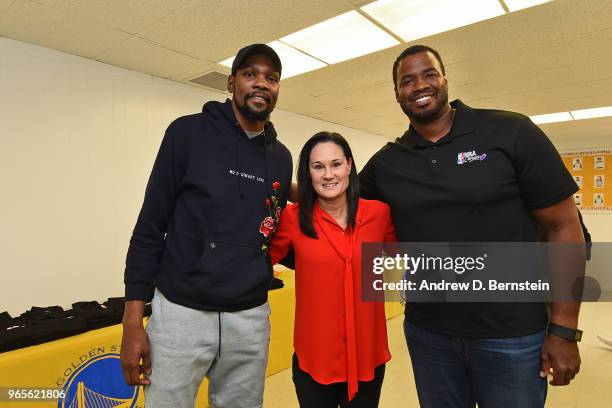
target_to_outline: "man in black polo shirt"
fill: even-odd
[[[402,137],[384,147],[371,158],[360,174],[362,197],[382,200],[390,205],[399,240],[411,242],[529,242],[537,240],[536,229],[538,225],[547,241],[582,242],[583,238],[572,194],[578,189],[553,146],[541,130],[526,117],[517,113],[470,108],[458,100],[448,103],[448,87],[443,64],[438,53],[427,46],[414,46],[405,50],[396,60],[393,70],[396,99],[410,120],[410,128]],[[548,317],[543,303],[410,303],[406,305],[405,333],[411,357],[421,407],[496,407],[544,407],[547,387],[546,378],[552,368],[552,385],[567,385],[579,370],[580,358],[576,342],[567,338],[576,333],[579,305],[576,301],[552,303],[551,324],[547,334]]]

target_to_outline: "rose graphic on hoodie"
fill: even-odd
[[[268,238],[274,232],[276,224],[276,220],[271,217],[266,217],[261,223],[259,230],[259,232],[263,234],[265,238]]]

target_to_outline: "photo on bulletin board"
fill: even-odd
[[[582,194],[580,194],[578,193],[573,195],[575,203],[577,206],[581,206],[582,204]]]
[[[602,148],[593,148],[560,152],[564,164],[571,175],[579,190],[575,193],[573,197],[577,207],[583,212],[588,213],[593,213],[612,212],[612,198],[608,203],[605,199],[606,196],[612,197],[612,187],[612,183],[606,183],[606,180],[612,180],[612,166],[606,166],[606,161],[612,160],[612,149]]]
[[[574,181],[575,181],[579,188],[582,188],[582,182],[583,176],[573,176]]]

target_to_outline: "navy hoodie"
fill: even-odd
[[[172,302],[200,310],[231,311],[248,309],[265,303],[272,276],[272,268],[264,246],[273,233],[281,207],[285,206],[292,175],[292,162],[290,152],[277,138],[273,125],[267,121],[262,134],[249,139],[238,123],[229,99],[224,103],[213,101],[205,104],[202,113],[177,118],[167,129],[146,188],[144,202],[134,229],[127,255],[125,275],[126,300],[151,300],[155,286]]]

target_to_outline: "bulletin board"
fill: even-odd
[[[593,149],[591,150],[579,150],[562,152],[561,156],[565,165],[578,185],[580,189],[574,196],[574,200],[579,208],[584,212],[612,212],[612,149]]]

